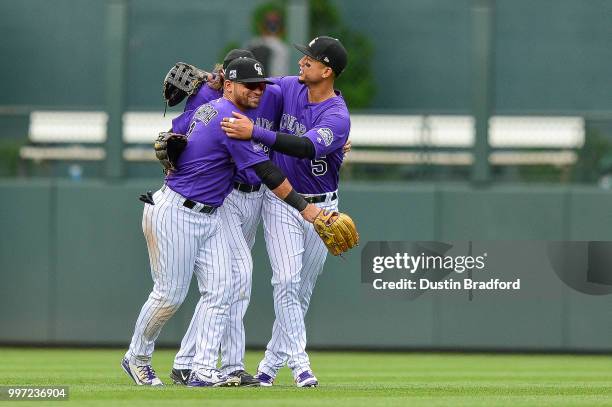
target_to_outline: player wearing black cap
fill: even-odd
[[[347,64],[347,51],[338,39],[326,36],[320,36],[315,38],[307,45],[294,44],[295,47],[307,57],[319,62],[332,69],[337,78],[344,70]]]
[[[343,158],[342,148],[347,141],[350,129],[349,112],[339,91],[334,90],[334,82],[347,66],[347,52],[339,40],[325,36],[318,36],[306,45],[295,45],[304,55],[299,61],[300,75],[274,79],[281,89],[283,98],[283,113],[278,133],[254,125],[245,115],[235,112],[232,118],[224,119],[221,125],[229,137],[254,140],[281,154],[273,154],[273,161],[285,174],[297,191],[323,209],[337,211],[339,206],[338,193],[339,173]],[[328,249],[322,244],[313,228],[300,220],[298,212],[282,207],[283,203],[266,192],[262,211],[266,244],[270,258],[276,318],[263,360],[259,364],[257,377],[263,386],[272,386],[279,370],[286,365],[292,370],[297,387],[315,387],[319,383],[311,368],[306,348],[306,328],[304,320],[317,279],[322,271]]]

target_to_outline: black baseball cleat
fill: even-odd
[[[227,379],[238,379],[236,380],[228,380],[228,384],[224,387],[236,386],[236,382],[239,380],[238,386],[243,387],[257,387],[261,384],[259,380],[255,378],[244,370],[237,370],[227,375]]]
[[[170,378],[173,380],[174,384],[188,385],[189,377],[190,377],[191,371],[190,369],[175,369],[173,368],[170,374]]]

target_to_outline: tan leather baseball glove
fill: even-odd
[[[354,222],[347,214],[335,211],[322,210],[313,222],[315,229],[330,252],[336,256],[341,254],[358,245],[359,241],[359,236]]]

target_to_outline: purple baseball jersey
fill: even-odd
[[[344,157],[342,149],[348,138],[350,127],[350,118],[346,104],[339,91],[335,91],[336,96],[319,103],[308,103],[308,88],[299,82],[296,75],[273,79],[281,88],[283,100],[283,113],[278,131],[302,137],[307,137],[313,142],[316,154],[314,160],[297,158],[282,154],[273,154],[273,160],[286,176],[297,192],[305,194],[317,194],[334,191],[338,188],[340,168]]]
[[[263,94],[259,105],[253,112],[254,121],[256,125],[274,131],[278,130],[282,109],[282,95],[280,87],[275,85],[268,85]],[[182,115],[173,120],[173,132],[185,135],[194,112],[198,107],[222,96],[222,92],[214,90],[205,84],[200,87],[196,94],[189,97],[186,103],[185,112],[192,111],[191,114],[186,116]],[[261,181],[252,168],[247,169],[238,171],[233,181],[251,185],[260,185]],[[269,156],[269,148],[264,145],[264,150]],[[227,117],[233,117],[230,113]]]
[[[194,112],[186,112],[182,114],[192,116],[187,132],[188,140],[187,144],[177,163],[178,170],[169,174],[166,178],[166,184],[174,191],[194,201],[214,206],[220,206],[227,195],[231,192],[236,171],[242,170],[269,159],[263,150],[263,146],[251,140],[247,141],[232,139],[226,136],[222,129],[220,124],[223,117],[231,117],[231,111],[240,111],[233,103],[224,98],[219,98],[201,106]],[[253,119],[254,110],[243,113]],[[178,123],[184,121],[175,119]]]
[[[211,88],[206,84],[202,84],[196,94],[192,95],[187,99],[184,111],[195,110],[202,105],[216,99],[222,97],[222,90],[215,90]]]

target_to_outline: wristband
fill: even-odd
[[[301,212],[306,208],[308,204],[306,200],[299,194],[292,189],[289,193],[283,200],[289,205]]]

